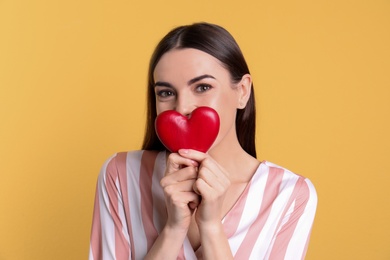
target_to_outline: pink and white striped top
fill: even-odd
[[[167,218],[163,191],[160,185],[160,181],[164,174],[166,162],[166,152],[138,151],[131,151],[117,154],[108,159],[102,168],[98,181],[95,200],[89,255],[89,260],[106,259],[143,259],[146,254],[163,228]],[[274,164],[264,161],[259,166],[243,193],[232,208],[222,220],[226,235],[235,259],[304,259],[308,244],[317,204],[317,196],[313,184],[307,179]],[[202,246],[195,253],[187,238],[184,242],[178,259],[201,259]]]

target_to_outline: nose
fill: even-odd
[[[187,95],[187,96],[184,94],[182,94],[177,97],[175,109],[176,111],[184,116],[188,117],[196,107],[195,103],[193,99]]]

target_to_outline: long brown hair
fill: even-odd
[[[155,129],[155,119],[157,115],[156,108],[156,99],[154,89],[154,79],[153,74],[156,66],[163,54],[173,49],[193,48],[205,52],[219,60],[222,64],[229,72],[232,78],[233,83],[238,83],[245,74],[249,74],[249,69],[241,51],[238,45],[230,33],[220,26],[208,23],[196,23],[191,25],[177,27],[169,32],[158,44],[150,60],[148,75],[147,106],[147,115],[146,130],[142,147],[145,150],[165,150],[165,148],[157,136]],[[240,144],[245,151],[256,158],[255,135],[255,127],[256,121],[254,92],[252,84],[251,89],[251,94],[245,109],[237,109],[236,124],[237,137]]]

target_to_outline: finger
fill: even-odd
[[[193,210],[195,209],[199,206],[201,199],[201,197],[197,195],[196,194],[193,198],[193,200],[191,200],[188,204],[188,205],[192,211]]]
[[[164,192],[171,202],[172,203],[176,205],[186,205],[190,203],[191,203],[191,208],[193,209],[192,207],[196,207],[199,205],[200,201],[199,195],[194,192],[192,188],[194,184],[195,180],[188,180],[182,182],[170,185],[164,187]]]
[[[201,179],[197,179],[195,183],[193,185],[193,190],[202,197],[206,198],[209,197],[204,195],[211,193],[212,189],[209,184],[204,181],[206,180]]]
[[[230,180],[223,174],[216,174],[208,169],[204,167],[200,173],[199,171],[198,177],[196,181],[193,186],[195,192],[208,200],[210,199],[213,200],[218,197],[224,194],[227,190],[230,185]]]
[[[212,157],[205,153],[190,149],[180,149],[178,152],[180,156],[199,162],[201,164],[200,167],[206,167],[208,168],[213,172],[219,171],[223,172],[226,176],[226,172],[224,172],[222,168],[218,165]]]
[[[191,159],[198,162],[202,162],[205,159],[209,157],[209,155],[205,153],[196,150],[188,149],[179,149],[177,153],[183,157]]]
[[[201,195],[204,195],[205,190],[203,189],[207,187],[208,189],[221,190],[223,187],[223,180],[217,175],[212,172],[208,169],[207,168],[203,168],[201,173],[199,172],[197,180],[194,184],[194,188],[193,186],[194,191]]]
[[[176,153],[172,153],[168,156],[167,161],[167,166],[166,173],[172,173],[177,171],[186,166],[198,166],[198,163],[195,161],[191,159],[183,157]]]
[[[192,187],[193,190],[196,194],[201,195],[200,191],[199,190],[197,185],[195,184],[198,182],[195,181]]]
[[[228,173],[222,168],[214,161],[211,160],[213,159],[206,158],[202,163],[198,170],[198,178],[201,178],[205,180],[210,186],[214,186],[215,183],[226,184],[230,181],[229,180]]]
[[[200,200],[199,195],[198,195],[193,192],[179,192],[181,193],[176,193],[171,196],[167,203],[168,203],[169,206],[172,206],[182,208],[188,207],[193,210],[195,208],[200,204]]]
[[[188,180],[194,180],[198,177],[197,167],[191,166],[187,166],[189,167],[183,168],[173,173],[168,174],[161,179],[160,184],[163,187],[181,182]]]
[[[199,195],[194,192],[190,191],[181,191],[183,192],[178,192],[171,195],[170,198],[173,204],[178,205],[186,205],[191,202],[193,202],[196,204],[200,204],[196,202],[200,201],[199,200]]]

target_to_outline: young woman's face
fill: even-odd
[[[187,48],[185,49],[174,49],[164,54],[158,62],[154,72],[156,103],[157,114],[167,110],[175,110],[183,115],[188,116],[196,108],[202,106],[207,106],[216,110],[220,118],[220,132],[218,138],[220,139],[227,134],[230,133],[235,136],[235,124],[236,112],[240,105],[240,100],[242,95],[237,84],[232,82],[230,74],[215,57],[196,49]]]

